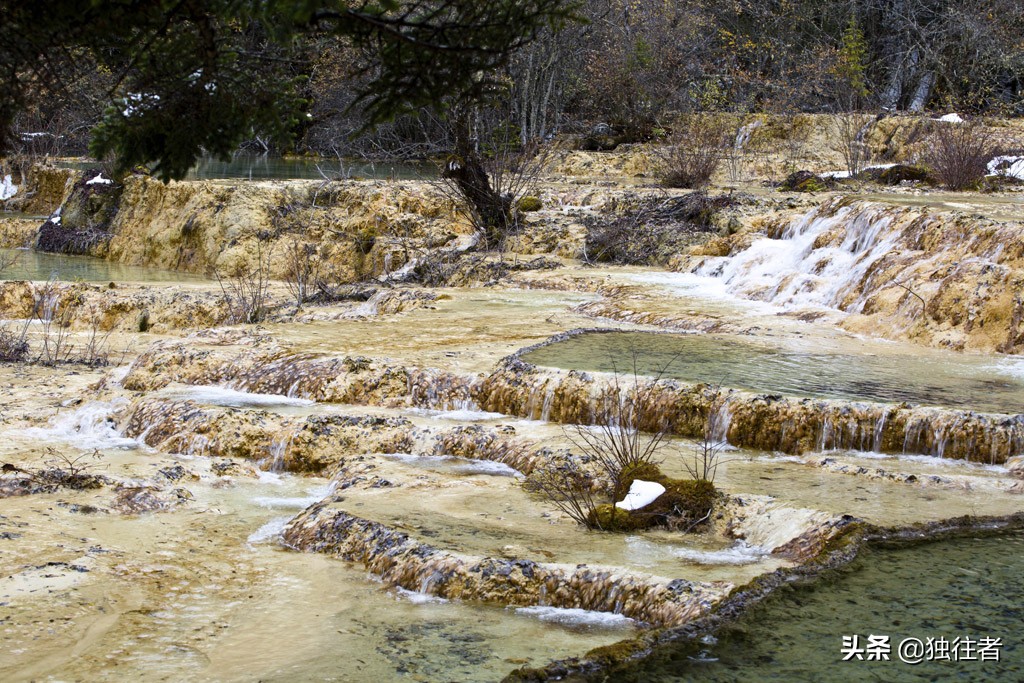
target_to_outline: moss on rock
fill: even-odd
[[[719,495],[712,482],[705,480],[679,480],[665,476],[657,466],[651,463],[638,463],[624,469],[615,493],[616,500],[623,498],[635,480],[655,482],[665,487],[666,491],[648,505],[640,509],[631,511],[619,509],[612,504],[599,505],[594,509],[588,521],[592,527],[607,531],[629,532],[662,526],[690,526],[709,516]]]

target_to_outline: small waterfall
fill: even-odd
[[[707,437],[718,447],[723,447],[729,445],[728,438],[729,430],[732,420],[732,409],[730,403],[730,397],[728,396],[714,408],[709,417],[707,428]]]
[[[83,449],[133,449],[139,447],[139,442],[120,433],[115,422],[115,415],[129,404],[123,397],[109,401],[89,402],[72,411],[60,414],[51,419],[48,428],[29,428],[19,431],[24,435],[39,440],[64,443]]]
[[[810,306],[859,310],[865,297],[859,297],[851,307],[847,301],[871,267],[894,250],[900,232],[894,229],[894,209],[871,205],[844,206],[832,201],[789,223],[776,238],[766,237],[756,240],[746,249],[731,257],[708,257],[693,269],[696,274],[718,279],[733,293],[745,298],[760,300],[789,308]]]
[[[285,459],[295,435],[292,433],[287,435],[276,437],[271,444],[269,450],[269,471],[279,473],[284,471]]]
[[[290,522],[282,534],[285,544],[294,549],[328,553],[360,564],[392,586],[449,599],[484,601],[511,606],[545,606],[615,613],[655,626],[669,626],[682,624],[707,611],[727,594],[733,585],[725,583],[682,582],[583,565],[573,568],[561,565],[544,565],[529,560],[455,555],[417,541],[405,534],[382,524],[353,516],[324,502],[310,507]],[[681,582],[686,590],[677,590]]]
[[[874,431],[873,430],[872,452],[878,453],[882,453],[882,443],[888,411],[884,411],[879,417],[875,424]]]

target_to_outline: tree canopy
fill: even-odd
[[[368,126],[443,101],[477,99],[495,86],[491,74],[506,62],[511,52],[534,38],[542,29],[554,27],[573,15],[569,0],[181,0],[0,0],[0,21],[5,39],[0,43],[0,150],[8,148],[14,117],[35,98],[51,96],[80,78],[99,76],[104,82],[105,109],[89,145],[98,159],[112,153],[123,170],[141,163],[154,163],[154,173],[163,179],[181,178],[204,150],[219,156],[230,154],[245,137],[256,131],[282,138],[299,125],[309,103],[301,96],[302,60],[309,58],[319,38],[342,37],[368,57],[359,68],[367,75],[356,95]]]

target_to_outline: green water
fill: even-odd
[[[187,175],[186,180],[240,179],[257,180],[320,179],[326,177],[332,179],[363,178],[378,179],[413,179],[434,178],[437,173],[436,164],[424,162],[373,162],[357,159],[286,157],[238,153],[227,162],[211,157],[203,157]],[[61,164],[73,168],[91,168],[96,166],[96,162],[68,161]]]
[[[116,263],[93,257],[55,254],[24,250],[0,249],[0,263],[6,263],[9,256],[18,259],[0,271],[0,280],[25,280],[44,281],[52,278],[65,281],[104,282],[203,282],[207,279],[198,275]]]
[[[629,682],[811,681],[820,682],[882,681],[890,683],[957,680],[1006,682],[1024,680],[1024,586],[1019,579],[1024,572],[1024,537],[1019,533],[1010,536],[958,540],[895,550],[876,549],[866,552],[834,581],[782,589],[718,635],[717,640],[700,645],[669,644],[626,671],[615,672],[610,680]],[[915,666],[901,661],[896,651],[900,642],[908,638],[953,640],[957,638],[1001,638],[1000,661],[923,661]],[[868,634],[890,636],[890,661],[842,661],[842,636],[859,634],[862,645]]]
[[[687,335],[632,332],[582,334],[540,348],[524,355],[523,360],[538,365],[568,369],[631,372],[633,352],[637,353],[638,371],[644,375],[654,375],[667,367],[664,376],[690,382],[703,382],[758,392],[804,397],[910,403],[1014,414],[1024,411],[1024,364],[1016,360],[925,350],[904,353],[901,347],[878,342],[845,340],[832,343],[818,339],[804,344],[801,340],[778,340],[719,335]]]

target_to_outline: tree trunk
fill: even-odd
[[[509,230],[513,222],[512,199],[502,195],[492,186],[490,178],[483,165],[483,161],[472,140],[468,121],[466,115],[460,114],[456,116],[454,129],[455,145],[455,153],[444,169],[443,176],[453,181],[462,197],[466,201],[473,216],[477,229],[481,230],[488,245],[497,244]]]

